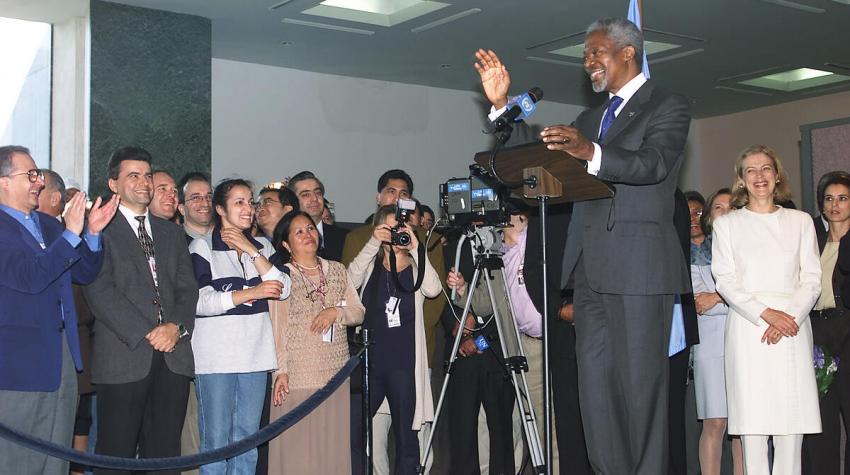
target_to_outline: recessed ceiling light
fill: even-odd
[[[386,27],[390,27],[433,12],[448,6],[450,4],[428,0],[324,0],[319,4],[302,12],[306,14],[341,20],[364,23]]]
[[[353,28],[336,25],[290,18],[284,18],[280,21],[284,23],[331,30],[364,35],[374,35],[375,31]]]
[[[270,6],[268,10],[273,11],[280,8],[285,5],[291,2],[293,0],[285,0]]]
[[[740,81],[739,83],[745,85],[777,90],[785,92],[793,92],[801,90],[850,80],[850,76],[841,75],[832,72],[808,68],[798,68]]]
[[[474,8],[451,15],[413,28],[412,27],[411,32],[418,33],[464,18],[481,12],[482,10],[478,8]]]
[[[763,2],[798,10],[803,11],[810,13],[814,13],[821,14],[825,12],[825,9],[811,6],[787,0],[762,0]]]

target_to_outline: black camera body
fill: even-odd
[[[410,244],[411,238],[409,234],[405,231],[401,231],[398,227],[395,227],[390,229],[391,235],[391,244],[398,246],[406,246]]]
[[[395,227],[391,228],[391,244],[398,246],[408,246],[411,242],[411,236],[400,228],[410,220],[410,215],[414,213],[416,208],[416,202],[413,200],[400,198],[396,205],[396,211],[395,215],[396,223]]]

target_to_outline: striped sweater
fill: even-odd
[[[239,373],[276,370],[276,359],[273,334],[266,300],[260,300],[234,305],[232,295],[234,291],[254,287],[263,281],[278,280],[283,284],[282,299],[289,296],[291,285],[289,276],[275,267],[260,276],[249,256],[242,252],[241,259],[235,250],[231,250],[221,239],[220,228],[213,229],[211,243],[202,239],[193,240],[189,248],[199,289],[196,323],[192,338],[192,347],[195,359],[196,374]],[[266,259],[274,252],[267,238],[252,237],[246,230],[246,236]]]

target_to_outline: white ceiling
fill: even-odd
[[[386,27],[367,23],[320,17],[302,12],[318,5],[320,0],[122,0],[118,3],[203,16],[212,20],[214,57],[320,72],[465,90],[478,90],[478,78],[472,66],[474,51],[480,47],[495,49],[509,66],[517,93],[534,86],[543,88],[547,100],[586,106],[598,99],[591,91],[578,59],[551,52],[580,43],[586,26],[596,18],[625,15],[629,0],[441,0],[447,6],[417,18]],[[646,40],[680,46],[653,54],[648,58],[654,80],[691,98],[695,117],[718,115],[850,89],[850,82],[793,92],[767,91],[739,84],[741,80],[793,68],[808,67],[850,74],[850,42],[846,31],[850,21],[850,5],[841,0],[643,0]],[[64,9],[83,2],[76,0],[42,0],[20,1],[0,0],[0,14],[23,5],[41,4]]]

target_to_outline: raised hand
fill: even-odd
[[[467,285],[463,276],[460,272],[458,272],[452,267],[449,272],[447,276],[446,282],[448,287],[457,290],[457,294],[461,296],[465,294]]]
[[[221,235],[222,241],[232,249],[241,251],[247,254],[252,255],[256,253],[257,249],[248,240],[242,231],[236,228],[226,228],[221,230]]]
[[[79,192],[70,199],[66,205],[64,213],[64,220],[66,229],[76,235],[80,235],[84,225],[86,204],[85,193]]]
[[[391,237],[390,226],[386,224],[380,224],[374,228],[373,233],[373,237],[379,241],[383,243],[388,243],[391,241]]]
[[[91,208],[88,218],[88,233],[94,235],[99,234],[113,218],[118,208],[120,201],[119,195],[115,194],[104,204],[99,196]],[[78,196],[83,193],[77,193]]]
[[[474,66],[480,76],[483,90],[486,96],[493,106],[497,109],[504,107],[507,103],[507,95],[511,81],[509,73],[506,67],[492,50],[479,49],[475,54],[476,60]]]

